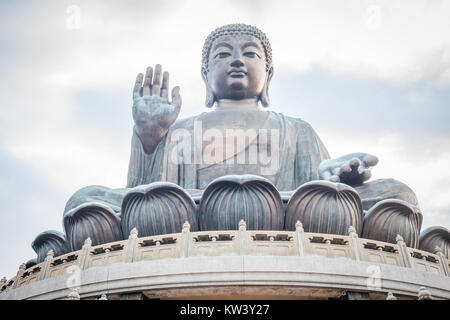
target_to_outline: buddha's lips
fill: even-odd
[[[232,77],[243,77],[247,75],[247,72],[246,72],[242,70],[232,70],[228,72],[228,75]]]

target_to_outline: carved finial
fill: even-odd
[[[68,294],[67,299],[70,300],[80,300],[80,296],[78,292],[78,288],[73,288],[71,292]]]
[[[355,227],[352,225],[348,228],[348,233],[350,236],[354,236],[354,235],[358,236],[357,235]]]
[[[7,282],[7,278],[5,277],[4,277],[0,280],[0,284],[3,284]]]
[[[182,227],[182,233],[185,233],[190,231],[190,225],[188,221],[185,221],[185,222]]]
[[[296,231],[300,231],[300,232],[304,231],[303,226],[303,225],[298,219],[295,225],[295,229]]]
[[[434,251],[435,254],[439,254],[442,253],[442,248],[438,247],[440,246],[435,246]]]
[[[399,234],[397,234],[396,238],[396,242],[404,242],[404,238]]]
[[[107,295],[106,294],[102,294],[100,298],[97,299],[99,300],[108,300]]]
[[[48,251],[46,256],[44,260],[47,261],[49,261],[53,260],[54,256],[54,252],[52,249]]]
[[[427,287],[420,287],[418,293],[418,300],[432,300],[432,298],[431,293],[425,288]]]
[[[397,300],[397,298],[391,293],[393,292],[388,292],[386,299],[387,300]]]
[[[129,237],[129,239],[136,239],[138,236],[138,231],[136,227],[134,227],[131,231]]]
[[[20,264],[19,269],[19,270],[23,270],[21,271],[26,270],[26,265],[27,264],[24,263]]]
[[[242,218],[239,222],[239,231],[246,231],[246,223]]]
[[[92,244],[92,242],[90,237],[89,237],[85,239],[83,247],[87,246],[86,247],[93,245]]]

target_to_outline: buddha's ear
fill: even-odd
[[[206,95],[205,106],[208,108],[214,107],[213,106],[216,100],[214,94],[210,85],[209,84],[206,70],[202,70],[202,77],[205,83],[206,89]]]
[[[265,83],[259,98],[264,108],[265,107],[269,107],[270,105],[270,101],[268,93],[268,87],[273,75],[273,67],[270,67],[269,72],[268,70],[267,75]]]

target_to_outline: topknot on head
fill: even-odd
[[[272,66],[272,51],[270,43],[266,35],[262,31],[255,27],[250,25],[242,24],[230,24],[223,26],[219,27],[210,33],[205,41],[202,53],[202,73],[209,71],[209,56],[212,45],[214,41],[218,38],[222,36],[229,35],[248,35],[253,36],[260,40],[262,45],[264,49],[266,60],[266,71],[269,71]]]

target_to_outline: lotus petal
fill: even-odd
[[[262,177],[254,175],[227,175],[214,180],[208,185],[203,194],[199,206],[199,224],[201,230],[237,230],[240,219],[245,221],[249,230],[283,230],[284,220],[284,215],[283,204],[279,193],[273,184],[268,180]]]
[[[31,245],[33,249],[37,254],[36,262],[37,264],[43,262],[49,251],[53,249],[54,257],[62,255],[71,251],[70,247],[68,243],[64,234],[58,231],[51,230],[49,231],[45,231],[39,234],[32,243]]]
[[[125,196],[122,203],[122,228],[124,236],[127,237],[133,228],[137,228],[140,237],[181,232],[183,224],[187,221],[190,223],[192,231],[198,231],[198,223],[195,203],[186,191],[174,183],[166,182],[155,182],[150,184],[136,187],[131,189]]]
[[[362,205],[359,195],[356,190],[346,184],[338,183],[322,180],[316,180],[304,184],[299,187],[291,197],[287,205],[286,212],[286,230],[295,230],[295,225],[297,221],[301,222],[306,232],[322,233],[346,235],[350,226],[353,226],[359,235],[362,229]]]
[[[29,260],[25,263],[25,268],[27,269],[37,264],[37,258],[33,258]]]
[[[422,215],[419,209],[415,206],[405,201],[396,199],[388,199],[379,202],[369,209],[363,220],[363,228],[362,237],[365,238],[392,243],[396,243],[396,236],[398,235],[402,236],[407,247],[418,248],[420,230],[422,223]]]
[[[72,251],[80,250],[88,236],[91,240],[93,246],[111,242],[123,240],[123,237],[121,229],[120,218],[111,207],[99,202],[86,202],[64,213],[63,222],[64,226]]]
[[[444,227],[438,226],[432,226],[423,231],[420,235],[419,242],[419,249],[433,253],[435,253],[436,247],[440,248],[444,256],[449,260],[450,246],[450,233],[448,229]]]

